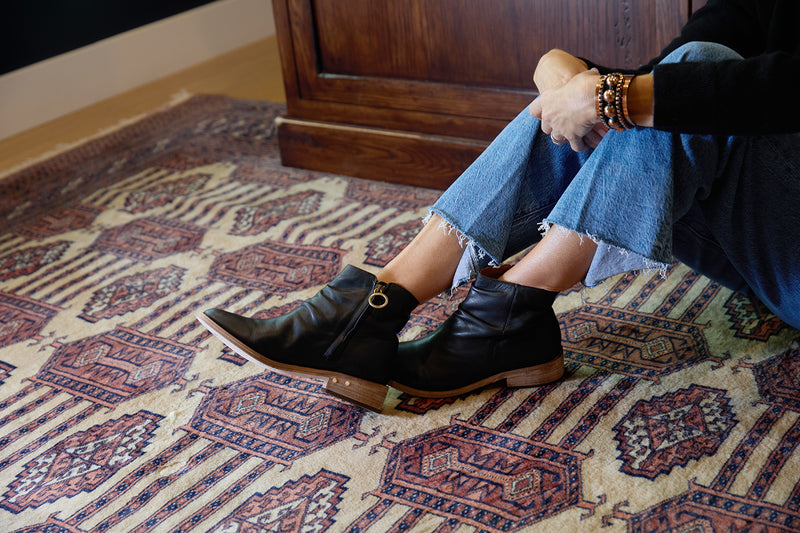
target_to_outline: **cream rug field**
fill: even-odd
[[[256,531],[363,532],[578,531],[800,531],[800,332],[785,325],[760,306],[678,265],[666,275],[617,276],[604,287],[565,294],[556,301],[569,371],[562,381],[538,388],[516,390],[494,387],[456,399],[424,400],[393,392],[382,414],[369,413],[324,394],[317,383],[264,372],[225,349],[194,320],[196,312],[213,306],[262,317],[283,313],[314,293],[349,263],[375,272],[420,230],[422,217],[439,192],[281,167],[272,123],[282,106],[203,95],[0,180],[0,530],[37,532]],[[410,338],[436,327],[464,295],[463,290],[419,307],[403,337]]]

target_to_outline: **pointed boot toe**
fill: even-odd
[[[387,384],[391,376],[391,364],[396,357],[398,342],[397,335],[418,303],[410,293],[398,285],[379,282],[372,274],[349,265],[339,276],[314,296],[289,313],[275,318],[257,319],[245,317],[219,309],[211,309],[197,315],[197,319],[213,334],[236,353],[257,364],[274,371],[292,376],[322,379],[324,389],[329,393],[375,411],[380,411],[388,390]]]
[[[205,319],[211,321],[219,327],[223,331],[237,339],[245,340],[252,335],[252,327],[251,329],[252,320],[221,309],[211,309],[204,311]]]

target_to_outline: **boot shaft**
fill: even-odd
[[[401,343],[398,353],[398,364],[393,381],[394,386],[407,392],[436,397],[452,393],[459,394],[472,388],[502,379],[510,380],[515,383],[538,384],[556,379],[563,373],[563,367],[560,326],[552,308],[556,293],[498,280],[497,268],[478,275],[467,296],[454,313],[432,334],[422,339]]]

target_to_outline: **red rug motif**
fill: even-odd
[[[568,292],[557,299],[568,371],[562,381],[529,390],[491,387],[458,398],[422,399],[392,391],[382,414],[369,413],[325,394],[318,383],[265,372],[224,348],[193,319],[196,312],[213,306],[263,318],[288,312],[350,264],[375,272],[412,239],[439,192],[281,167],[273,129],[281,105],[202,95],[0,179],[0,515],[3,531],[30,532],[268,531],[367,532],[661,531],[666,532],[800,532],[800,334],[754,303],[677,264],[666,274],[621,275],[594,289]],[[419,306],[402,336],[408,339],[432,330],[453,311],[466,288]]]

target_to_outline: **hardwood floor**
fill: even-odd
[[[173,95],[186,91],[191,94],[224,94],[234,97],[281,102],[285,102],[285,97],[276,37],[273,36],[238,49],[198,65],[90,106],[0,141],[0,176],[32,159],[37,158],[66,144],[71,144],[118,124],[122,121],[155,111],[170,101]]]

